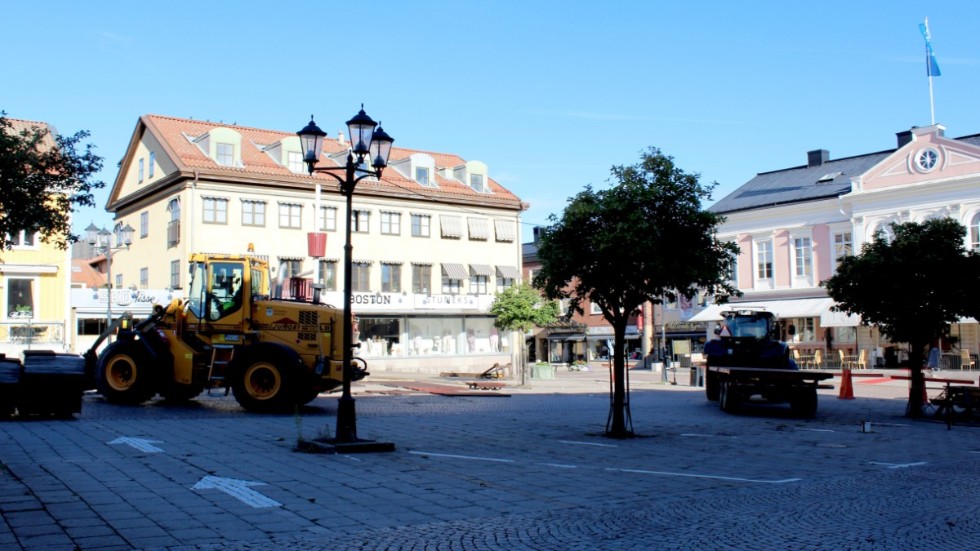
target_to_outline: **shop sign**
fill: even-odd
[[[479,307],[477,297],[473,295],[416,295],[415,304],[417,309],[458,309],[462,308],[471,309],[475,309]]]

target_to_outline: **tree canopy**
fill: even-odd
[[[9,119],[0,111],[0,243],[3,249],[9,249],[15,243],[10,239],[21,232],[40,233],[42,241],[55,244],[63,250],[78,237],[71,234],[71,213],[84,206],[95,206],[92,190],[104,187],[104,182],[91,180],[102,167],[102,158],[95,155],[91,144],[81,145],[82,140],[88,137],[88,132],[82,130],[71,136],[53,135],[47,128]]]
[[[960,318],[980,313],[977,303],[977,283],[980,279],[980,258],[965,246],[966,228],[954,219],[938,218],[919,223],[912,222],[893,224],[894,238],[880,232],[871,241],[864,244],[859,255],[842,257],[835,275],[823,283],[830,297],[837,302],[836,309],[861,316],[863,323],[877,326],[882,334],[894,342],[907,343],[913,376],[909,400],[909,416],[921,415],[923,381],[921,372],[925,347],[949,335],[950,325]]]
[[[557,319],[559,312],[559,307],[556,302],[543,300],[540,294],[527,283],[523,283],[508,288],[498,293],[488,313],[496,317],[495,326],[504,329],[526,332],[535,326],[542,326]]]
[[[571,307],[581,312],[581,302],[587,299],[600,308],[605,319],[612,325],[615,335],[614,368],[616,374],[612,429],[606,433],[619,437],[627,435],[622,408],[625,394],[623,390],[625,331],[628,320],[644,302],[661,303],[664,298],[673,299],[677,293],[692,296],[699,290],[714,294],[719,302],[739,292],[726,278],[739,247],[717,239],[717,228],[724,218],[703,209],[702,202],[708,200],[716,184],[703,185],[698,174],[688,174],[674,164],[673,158],[653,147],[642,153],[638,164],[612,167],[609,189],[596,190],[589,186],[570,200],[560,219],[553,215],[538,244],[538,256],[542,265],[533,282],[551,298],[569,298]]]

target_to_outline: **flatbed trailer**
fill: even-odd
[[[833,377],[832,373],[808,370],[720,366],[708,366],[706,374],[706,395],[709,400],[717,400],[722,410],[728,412],[737,411],[741,405],[756,396],[769,403],[789,403],[792,412],[801,417],[813,417],[817,409],[817,389],[834,387],[819,382]]]

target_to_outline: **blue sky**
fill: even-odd
[[[942,76],[934,79],[936,120],[954,137],[980,133],[976,93],[980,88],[980,1],[671,2],[381,1],[358,3],[299,0],[285,3],[214,0],[193,2],[67,1],[21,2],[0,0],[1,108],[11,117],[52,122],[63,134],[87,129],[105,163],[97,208],[75,214],[74,229],[111,223],[103,205],[139,115],[151,113],[282,130],[299,130],[312,112],[320,126],[334,135],[361,105],[404,147],[453,153],[488,164],[491,176],[532,206],[523,216],[525,238],[586,185],[605,186],[611,166],[634,163],[648,146],[659,147],[685,171],[700,173],[703,182],[717,181],[716,201],[760,172],[805,164],[808,150],[824,148],[835,158],[894,148],[896,132],[930,124],[929,93],[920,23],[927,15]]]

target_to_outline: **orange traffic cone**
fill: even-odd
[[[842,379],[840,388],[839,399],[854,399],[851,370],[848,368],[844,368],[841,375]]]

